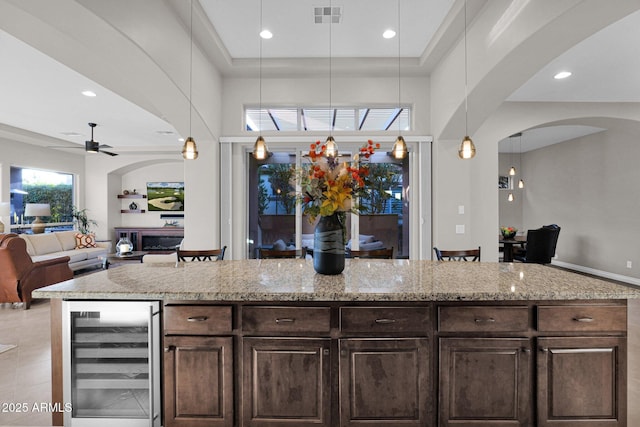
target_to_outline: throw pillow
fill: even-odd
[[[95,234],[89,234],[75,233],[76,245],[76,249],[89,248],[93,248],[97,246],[95,240]]]

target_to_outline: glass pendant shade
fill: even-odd
[[[403,159],[407,156],[408,152],[406,143],[403,137],[402,136],[398,136],[393,146],[392,151],[392,155],[397,159]]]
[[[465,136],[462,142],[458,151],[459,157],[462,159],[470,159],[474,157],[476,153],[476,149],[473,142],[469,136]]]
[[[256,160],[264,160],[270,156],[270,153],[263,137],[259,136],[256,141],[254,145],[253,151],[253,155]]]
[[[508,196],[508,201],[510,202],[514,201],[514,198],[513,193],[509,193]]]
[[[185,141],[185,142],[182,149],[182,155],[185,160],[193,160],[197,158],[198,157],[198,153],[196,144],[195,140],[191,137],[188,137]]]
[[[516,168],[513,166],[512,165],[508,172],[510,176],[512,176],[516,175]]]
[[[520,179],[518,184],[518,188],[520,188],[520,189],[524,188],[524,181],[521,179]]]
[[[333,137],[329,136],[326,141],[325,143],[326,151],[325,150],[326,157],[334,157],[334,158],[338,156],[338,148],[336,143]]]

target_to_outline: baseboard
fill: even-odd
[[[634,277],[626,276],[618,274],[600,270],[595,269],[588,267],[573,264],[556,260],[552,260],[551,264],[560,267],[585,273],[604,278],[618,281],[634,285],[636,286],[640,286],[640,279]]]

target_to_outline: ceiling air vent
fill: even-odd
[[[341,22],[342,14],[342,7],[314,7],[314,22],[317,24],[325,24],[332,23],[336,24]]]

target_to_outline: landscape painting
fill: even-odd
[[[148,209],[150,211],[184,211],[184,182],[148,182],[147,185]]]

